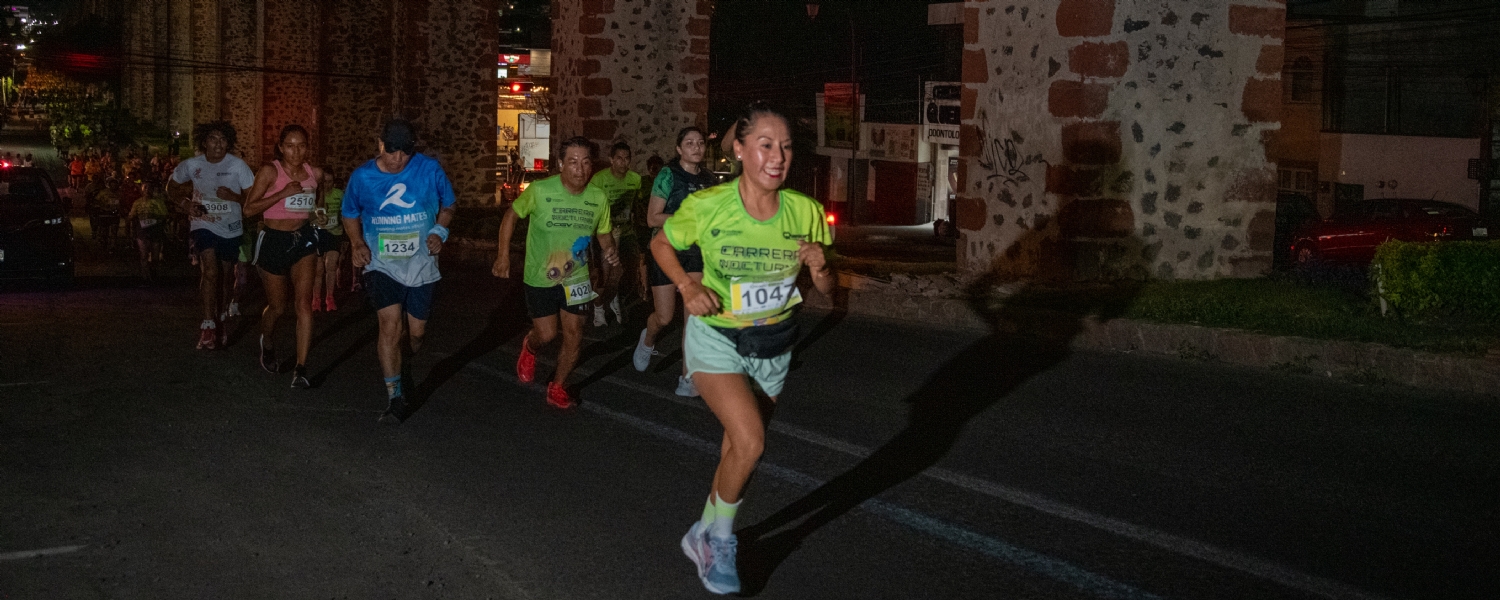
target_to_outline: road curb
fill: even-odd
[[[1495,359],[1401,349],[1380,344],[1268,335],[1239,330],[1116,319],[1101,322],[1092,318],[1085,320],[1069,343],[1072,348],[1104,351],[1141,352],[1196,361],[1213,362],[1340,379],[1354,383],[1397,385],[1495,396],[1500,394],[1500,356]],[[890,286],[862,276],[842,274],[832,299],[803,284],[808,308],[839,311],[860,316],[943,329],[989,332],[992,326],[962,298],[892,292]],[[494,241],[465,241],[459,245],[457,260],[492,262],[494,254]]]
[[[1077,349],[1157,354],[1188,360],[1223,363],[1290,373],[1324,376],[1362,384],[1389,384],[1500,396],[1500,360],[1411,350],[1371,343],[1323,340],[1291,336],[1274,336],[1239,330],[1116,319],[1103,322],[1089,317],[1070,341],[1070,346]],[[833,300],[809,288],[806,303],[811,308],[842,311],[849,314],[939,328],[985,332],[991,331],[989,323],[972,309],[965,299],[915,296],[861,288],[857,281],[842,281]]]

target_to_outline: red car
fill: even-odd
[[[1319,262],[1361,264],[1368,263],[1373,259],[1377,246],[1388,240],[1408,241],[1489,240],[1490,236],[1487,226],[1476,212],[1461,205],[1425,199],[1379,199],[1356,202],[1349,211],[1324,221],[1312,223],[1300,229],[1294,234],[1291,246],[1292,255],[1298,265]]]

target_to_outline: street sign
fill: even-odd
[[[859,135],[858,110],[858,85],[851,83],[825,83],[824,97],[825,145],[830,148],[856,149]]]
[[[959,141],[959,134],[961,123],[961,100],[962,83],[954,82],[927,82],[925,85],[922,116],[923,130],[923,139],[928,142],[950,145],[957,145]]]

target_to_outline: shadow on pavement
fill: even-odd
[[[971,308],[988,320],[990,334],[964,348],[958,355],[933,372],[921,388],[904,400],[910,407],[907,426],[854,467],[767,518],[737,532],[741,541],[740,572],[747,596],[760,592],[774,571],[796,550],[807,536],[866,501],[932,468],[951,450],[971,419],[1005,400],[1009,394],[1030,379],[1058,365],[1071,354],[1070,342],[1082,331],[1089,319],[1107,320],[1118,316],[1129,306],[1140,286],[1133,283],[1085,286],[1062,284],[1049,287],[1038,283],[1014,284],[1013,292],[998,304],[992,291],[1005,280],[990,276],[972,284],[965,292]],[[812,343],[823,323],[803,343]]]
[[[464,345],[455,352],[440,361],[429,370],[425,378],[407,395],[408,407],[408,418],[422,408],[435,392],[439,388],[470,363],[497,348],[511,339],[526,332],[530,325],[522,301],[518,279],[504,281],[504,287],[498,295],[500,300],[495,308],[489,312],[486,324]],[[411,361],[409,357],[403,360],[403,366],[409,368]]]

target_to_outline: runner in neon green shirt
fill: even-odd
[[[598,240],[605,263],[616,267],[620,264],[611,229],[608,199],[602,190],[588,184],[595,147],[587,138],[573,137],[564,141],[560,150],[562,169],[561,174],[531,183],[506,212],[499,230],[498,254],[491,272],[497,277],[510,278],[510,243],[517,219],[529,217],[523,278],[528,313],[534,325],[524,338],[517,366],[518,379],[525,383],[533,381],[536,359],[533,349],[551,342],[556,337],[561,323],[563,343],[559,352],[553,381],[547,385],[547,402],[558,408],[571,408],[576,401],[566,387],[567,378],[578,360],[585,314],[595,296],[589,274],[589,249],[594,239]]]
[[[637,252],[634,227],[632,223],[632,208],[641,191],[642,184],[640,175],[630,170],[631,147],[623,142],[612,145],[610,153],[610,168],[595,174],[589,183],[601,189],[609,199],[612,228],[611,233],[622,256],[622,264],[631,269],[640,260]],[[596,274],[600,297],[594,304],[594,326],[601,327],[607,325],[604,308],[606,303],[615,315],[617,323],[624,324],[623,312],[619,302],[619,290],[623,270],[606,267]]]
[[[719,313],[696,316],[709,326],[723,328],[741,328],[778,323],[790,317],[803,299],[795,284],[802,265],[799,252],[801,243],[826,244],[830,242],[823,209],[814,199],[793,190],[779,190],[779,208],[768,220],[759,220],[748,214],[737,180],[690,195],[663,228],[666,239],[677,250],[697,244],[703,250],[704,276],[702,284],[720,300]]]
[[[683,353],[689,374],[710,410],[720,419],[725,431],[721,457],[705,510],[683,538],[680,546],[697,567],[701,582],[711,593],[726,594],[740,592],[733,523],[743,492],[764,447],[766,425],[749,381],[753,378],[774,403],[781,391],[790,365],[791,345],[796,339],[795,321],[789,320],[801,298],[794,281],[804,266],[810,270],[814,286],[825,295],[831,292],[835,281],[824,257],[824,244],[830,240],[822,208],[811,198],[793,191],[780,189],[791,166],[792,141],[786,117],[757,102],[736,122],[733,150],[744,166],[743,175],[732,182],[689,195],[651,243],[652,253],[662,271],[680,291],[689,315]],[[702,283],[690,277],[677,258],[677,251],[696,244],[702,249],[704,270]]]

